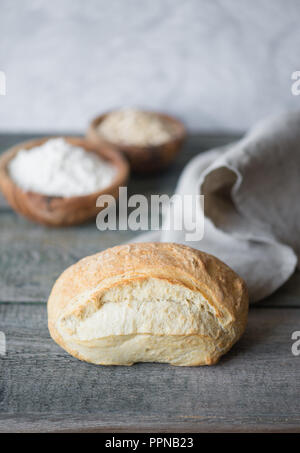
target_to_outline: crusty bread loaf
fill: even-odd
[[[185,246],[172,243],[137,243],[115,247],[85,258],[69,268],[59,277],[54,286],[48,301],[48,312],[49,328],[52,338],[62,347],[75,357],[92,363],[107,365],[130,365],[136,362],[165,362],[181,366],[211,365],[217,362],[221,355],[227,352],[243,333],[247,322],[248,306],[247,290],[243,280],[222,262],[212,256]]]

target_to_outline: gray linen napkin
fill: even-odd
[[[205,218],[204,223],[204,236],[202,240],[190,242],[186,240],[186,232],[173,229],[139,236],[135,241],[145,241],[152,240],[182,243],[215,255],[231,267],[244,278],[248,286],[251,302],[257,301],[271,294],[287,280],[295,270],[300,253],[300,112],[284,114],[262,121],[238,142],[223,148],[216,149],[200,154],[189,162],[180,176],[176,190],[176,194],[203,194]],[[181,215],[180,209],[176,214],[176,202],[174,215]],[[200,203],[197,209],[201,209]]]

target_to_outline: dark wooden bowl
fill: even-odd
[[[108,194],[113,195],[117,200],[119,192],[119,187],[125,184],[127,180],[129,172],[129,165],[121,154],[107,145],[97,146],[97,149],[83,138],[75,137],[63,137],[66,141],[73,145],[82,147],[88,152],[93,152],[105,159],[115,166],[117,170],[115,177],[111,185],[97,192],[86,195],[70,197],[49,196],[33,192],[26,191],[19,187],[10,177],[7,166],[10,160],[22,149],[30,149],[40,145],[54,137],[48,137],[40,139],[32,140],[19,144],[8,150],[0,157],[0,188],[8,202],[14,210],[31,220],[49,226],[58,227],[79,224],[94,218],[102,208],[96,207],[96,201],[99,196],[103,194]]]
[[[121,143],[115,143],[109,142],[99,133],[97,129],[99,125],[109,113],[108,112],[95,118],[91,123],[86,133],[86,137],[90,142],[96,146],[101,146],[108,144],[124,154],[128,158],[131,168],[134,172],[143,174],[150,173],[154,173],[167,168],[174,159],[181,147],[186,136],[186,132],[184,124],[180,121],[168,115],[160,113],[154,113],[164,121],[169,123],[174,131],[174,134],[171,140],[160,145],[146,146],[141,146],[125,145]]]

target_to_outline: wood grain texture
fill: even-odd
[[[0,431],[57,430],[126,430],[160,430],[201,431],[228,430],[234,431],[285,430],[300,431],[300,389],[299,372],[300,358],[291,354],[291,332],[300,329],[300,309],[251,309],[247,330],[240,342],[214,367],[184,368],[160,364],[138,364],[131,367],[102,367],[81,362],[68,355],[50,339],[46,322],[46,307],[42,304],[0,304],[0,330],[5,332],[7,340],[7,355],[0,358]]]
[[[85,256],[93,254],[112,246],[124,243],[135,237],[136,233],[131,231],[109,231],[101,232],[97,230],[94,223],[75,227],[56,229],[51,229],[31,223],[11,211],[0,210],[0,301],[7,302],[46,302],[51,288],[54,282],[64,269]],[[274,306],[291,307],[300,307],[300,274],[298,270],[286,284],[281,287],[276,293],[265,300],[260,302],[259,306],[270,307]]]
[[[95,224],[76,227],[62,228],[58,230],[36,225],[15,214],[3,211],[0,215],[0,227],[1,231],[0,238],[0,300],[5,302],[26,301],[41,301],[46,302],[51,288],[55,280],[64,269],[86,255],[90,255],[113,245],[128,241],[134,235],[129,230],[117,233],[108,231],[103,233],[97,230]]]

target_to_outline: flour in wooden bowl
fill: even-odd
[[[94,153],[88,152],[82,147],[72,145],[62,138],[50,139],[41,145],[27,150],[20,150],[14,158],[9,162],[8,169],[11,177],[16,184],[24,190],[50,196],[58,196],[65,197],[80,196],[90,194],[100,190],[110,185],[115,177],[116,171],[113,165]]]

